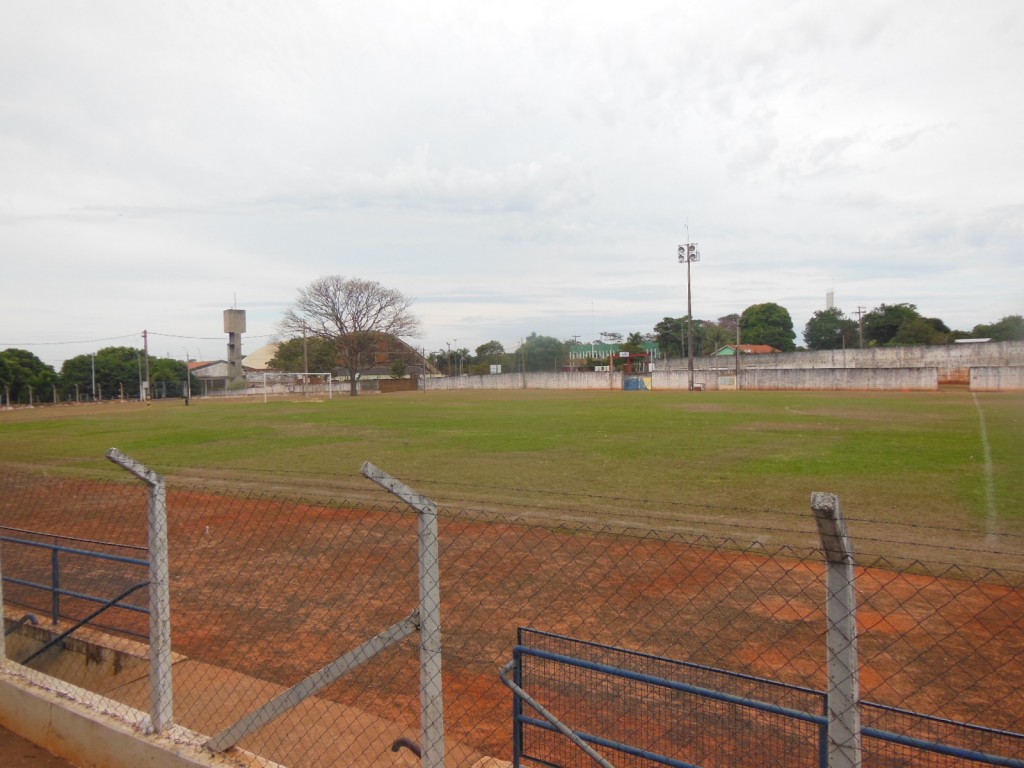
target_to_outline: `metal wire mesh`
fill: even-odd
[[[526,522],[495,511],[468,510],[442,510],[440,522],[446,763],[469,767],[485,757],[511,760],[511,696],[498,677],[523,626],[810,688],[825,688],[824,566],[819,552],[668,531],[569,521]],[[174,676],[175,722],[210,735],[402,618],[417,605],[416,515],[382,496],[310,502],[267,492],[215,491],[178,480],[168,494]],[[857,571],[863,699],[999,729],[1024,730],[1024,578],[1018,570],[932,565],[894,559],[876,559]],[[416,762],[410,751],[390,752],[397,738],[418,739],[418,653],[411,637],[330,686],[315,697],[241,742],[242,747],[292,766],[371,765],[383,760]],[[0,479],[0,526],[135,546],[145,545],[146,495],[139,485],[6,471]],[[778,764],[799,765],[785,735],[709,705],[678,728],[660,727],[715,766],[742,752],[744,740],[777,741]],[[128,649],[108,671],[85,678],[70,661],[61,674],[127,706],[144,710],[149,691],[141,645],[126,637],[111,644]],[[112,596],[132,575],[94,572],[87,575],[88,589]],[[43,617],[46,601],[26,607],[4,582],[9,620],[30,609]],[[14,576],[18,555],[3,542],[4,577]],[[737,739],[709,735],[713,723]],[[123,631],[92,629],[88,633],[123,637]],[[65,629],[77,614],[68,613],[56,629]]]

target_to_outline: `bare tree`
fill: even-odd
[[[389,349],[393,338],[403,336],[415,336],[419,330],[419,321],[409,312],[413,300],[396,290],[387,288],[376,282],[328,274],[319,278],[300,290],[298,299],[287,309],[279,326],[282,336],[310,336],[330,341],[336,347],[339,367],[350,375],[350,393],[356,396],[358,373],[374,364],[378,349]]]

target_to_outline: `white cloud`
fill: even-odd
[[[195,337],[217,337],[222,307],[250,304],[249,331],[268,333],[297,288],[331,271],[375,279],[418,297],[427,348],[478,333],[508,342],[529,332],[587,336],[589,325],[648,331],[662,316],[682,314],[686,280],[674,251],[689,229],[705,256],[694,272],[694,310],[710,318],[768,300],[786,305],[799,328],[833,288],[843,310],[904,300],[960,329],[1022,311],[1020,303],[1024,148],[1016,132],[1024,115],[1015,74],[1024,68],[1024,13],[1015,1],[968,2],[761,3],[598,2],[301,4],[189,2],[162,4],[64,2],[12,6],[0,31],[0,244],[5,255],[0,342],[91,338],[151,327]],[[47,347],[51,359],[83,350]]]

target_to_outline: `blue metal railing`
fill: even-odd
[[[65,587],[62,582],[62,555],[136,566],[145,569],[148,576],[149,561],[145,559],[114,554],[55,543],[56,541],[148,552],[145,547],[107,542],[0,526],[0,530],[7,532],[52,539],[52,542],[6,535],[0,535],[0,543],[50,551],[50,583],[46,583],[10,575],[3,575],[3,582],[50,594],[49,611],[53,625],[59,624],[61,616],[61,598],[66,597],[98,604],[106,608],[115,608],[140,614],[149,615],[148,608],[123,601],[123,596],[113,601],[108,597]],[[148,635],[126,627],[106,627],[145,639]],[[9,562],[5,562],[5,573],[11,569]]]
[[[513,650],[514,690],[523,686],[524,659],[534,658],[708,700],[817,725],[819,734],[818,761],[822,768],[827,767],[827,716],[684,682],[521,644]],[[873,727],[862,727],[862,737],[915,750],[1003,768],[1024,768],[1024,760]],[[520,633],[521,643],[524,632],[555,641],[563,640],[572,645],[607,651],[627,657],[667,663],[680,668],[705,671],[731,679],[741,680],[820,699],[824,713],[827,698],[825,692],[727,671],[649,655],[523,628]],[[1004,739],[1015,744],[1019,753],[1024,753],[1024,735],[926,715],[862,701],[863,708],[892,714],[922,724],[943,726],[949,730]],[[541,756],[530,755],[525,748],[524,733],[529,727],[556,733],[559,729],[549,721],[524,714],[518,691],[514,700],[514,763],[518,767],[523,759],[551,766],[559,765]],[[596,734],[572,731],[581,741],[672,768],[700,768],[694,764]]]

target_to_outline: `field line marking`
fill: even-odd
[[[979,428],[982,446],[986,504],[986,523],[987,541],[994,542],[998,537],[997,525],[998,515],[995,500],[994,474],[991,450],[987,432],[987,427],[984,414],[976,393],[971,392],[972,398],[978,414],[979,422]]]

